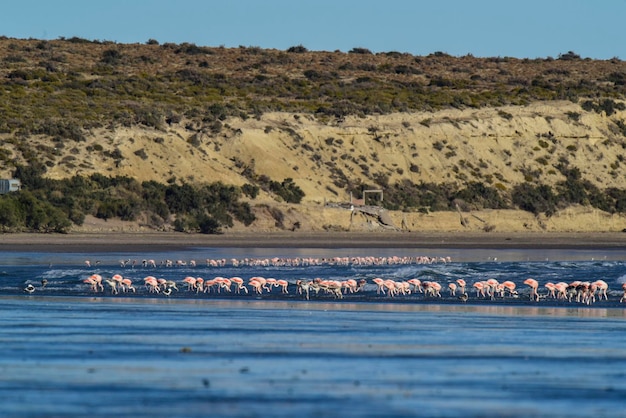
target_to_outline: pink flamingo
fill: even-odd
[[[486,290],[489,295],[491,299],[493,299],[499,285],[499,281],[493,278],[490,278],[485,282],[487,286]]]
[[[281,279],[277,279],[275,285],[273,286],[277,287],[281,287],[281,292],[284,294],[288,294],[288,281]]]
[[[548,291],[548,295],[551,297],[556,299],[557,297],[557,293],[556,295],[557,289],[555,283],[549,282],[544,285],[544,286]]]
[[[448,285],[450,296],[456,296],[457,285],[454,283],[449,283]]]
[[[263,293],[264,282],[255,277],[249,279],[248,285],[250,285],[256,293],[260,295],[261,294]]]
[[[217,290],[219,294],[221,289],[225,289],[227,292],[231,292],[231,286],[232,282],[228,279],[224,277],[215,277],[213,280],[216,285],[217,285]]]
[[[261,289],[270,292],[271,290],[267,285],[267,279],[261,276],[255,276],[251,278],[250,279],[250,280],[254,280],[260,282],[261,284]]]
[[[125,278],[123,278],[122,281],[123,287],[123,291],[125,292],[131,289],[134,294],[136,292],[136,290],[132,283],[131,279]]]
[[[530,297],[530,299],[534,301],[539,301],[539,297],[538,290],[539,284],[536,279],[528,278],[522,282],[531,288]]]
[[[205,280],[201,277],[197,277],[196,280],[195,284],[196,289],[196,293],[204,293],[205,291],[204,286],[205,288]]]
[[[152,276],[148,276],[144,278],[144,284],[148,291],[152,293],[159,293],[160,291],[160,286],[156,278]]]
[[[332,294],[337,299],[343,299],[342,286],[341,282],[340,281],[332,280],[326,280],[328,281],[323,281],[323,285],[326,289],[326,291]]]
[[[395,281],[388,279],[383,282],[383,284],[387,290],[387,296],[389,297],[393,297],[397,293],[397,289]]]
[[[475,282],[472,286],[476,289],[476,297],[480,297],[479,296],[485,297],[486,295],[486,285],[484,282],[480,281],[479,282]]]
[[[563,282],[559,282],[555,284],[555,286],[557,294],[557,299],[567,299],[567,290],[569,285],[567,283]]]
[[[466,284],[465,280],[461,279],[457,279],[456,282],[462,295],[463,294],[465,293]]]
[[[96,286],[101,290],[99,291],[104,291],[104,288],[102,284],[102,277],[98,274],[94,274],[89,277],[92,279],[96,282]]]
[[[424,288],[425,295],[433,297],[441,297],[441,285],[438,283],[434,281],[426,281],[422,283],[422,284]]]
[[[194,291],[196,288],[196,278],[195,278],[191,276],[188,276],[183,279],[183,282],[187,284],[187,290],[190,291],[193,289]]]
[[[240,290],[244,290],[246,294],[247,292],[248,294],[248,289],[244,286],[244,282],[242,278],[238,277],[232,277],[231,276],[230,281],[235,284],[235,289],[236,293],[240,293]]]
[[[511,296],[517,296],[516,285],[514,282],[510,281],[504,281],[502,284],[503,290],[508,292]]]
[[[411,285],[413,286],[413,290],[416,294],[419,290],[419,293],[423,293],[423,291],[422,284],[420,280],[416,278],[412,278],[414,279],[409,279],[407,282]]]
[[[345,294],[349,291],[351,293],[355,293],[357,290],[358,283],[353,279],[349,279],[347,280],[342,282],[342,286],[345,290]]]
[[[102,279],[101,275],[96,274],[94,274],[83,280],[83,282],[91,285],[92,291],[96,292],[100,291],[104,291],[104,289],[101,283]]]
[[[381,294],[379,293],[385,294],[385,289],[384,291],[385,286],[385,282],[383,279],[379,278],[374,278],[373,281],[377,286],[377,294]]]
[[[603,300],[602,299],[603,296],[605,300],[608,300],[608,296],[607,293],[608,289],[608,285],[605,281],[601,280],[597,280],[591,284],[595,285],[599,296],[599,300]]]
[[[266,281],[266,283],[268,287],[268,293],[271,293],[271,289],[274,287],[276,287],[276,281],[278,281],[274,278],[267,278]]]

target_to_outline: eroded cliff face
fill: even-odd
[[[553,185],[564,178],[558,167],[578,167],[583,178],[600,187],[626,187],[626,137],[620,128],[626,112],[618,112],[608,117],[602,113],[584,111],[580,105],[569,102],[543,102],[527,106],[395,114],[321,121],[310,115],[279,113],[268,113],[257,119],[228,118],[219,132],[199,132],[185,127],[184,121],[161,130],[140,127],[90,131],[85,142],[56,149],[50,138],[32,137],[33,148],[54,147],[54,164],[48,164],[47,175],[53,178],[62,178],[78,174],[126,175],[141,180],[166,181],[173,178],[190,182],[221,182],[239,185],[247,183],[246,174],[264,175],[277,182],[290,177],[305,193],[304,202],[348,201],[345,184],[391,184],[401,181],[463,184],[474,180],[505,190],[525,180]],[[7,166],[2,175],[11,175]]]
[[[611,115],[584,111],[580,105],[569,102],[543,102],[527,106],[395,114],[382,116],[321,121],[308,114],[267,113],[257,119],[229,118],[219,132],[196,132],[181,122],[160,130],[139,127],[88,132],[85,143],[54,149],[54,164],[48,164],[47,176],[58,178],[95,173],[130,176],[140,181],[149,180],[165,182],[174,178],[188,182],[216,182],[240,185],[247,183],[250,173],[279,181],[290,177],[305,192],[302,205],[287,205],[275,196],[263,192],[251,202],[258,221],[248,227],[236,224],[233,230],[377,230],[380,226],[373,219],[325,206],[327,202],[347,202],[350,197],[344,186],[348,183],[377,184],[403,181],[462,184],[473,180],[505,190],[523,181],[551,184],[564,180],[558,166],[578,167],[583,178],[602,188],[611,187],[626,188],[625,154],[626,138],[620,128],[626,112],[618,112]],[[414,213],[391,212],[390,216],[399,229],[434,231],[619,231],[626,227],[626,220],[620,215],[608,215],[592,208],[566,208],[550,218],[519,211],[483,211],[464,214],[465,226],[460,221],[460,215],[454,212]],[[90,218],[77,230],[141,230],[140,223],[102,222]],[[32,137],[33,148],[55,147],[50,138]],[[277,223],[268,207],[277,207],[285,217],[281,223]],[[11,175],[6,166],[2,176]]]

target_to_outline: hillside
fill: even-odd
[[[423,58],[400,53],[374,54],[358,50],[350,53],[264,50],[257,48],[209,48],[192,45],[124,45],[76,40],[39,41],[0,38],[0,75],[3,112],[0,117],[0,177],[9,178],[16,165],[36,160],[46,165],[46,177],[57,179],[96,173],[112,176],[126,176],[142,181],[203,183],[216,181],[241,186],[260,176],[279,181],[291,178],[305,194],[300,205],[287,204],[266,190],[250,201],[258,220],[248,227],[237,224],[231,229],[267,231],[297,225],[300,230],[381,229],[375,220],[336,206],[359,196],[362,189],[382,189],[383,195],[402,182],[465,185],[474,181],[507,193],[522,183],[555,185],[566,180],[564,169],[578,169],[582,178],[598,188],[626,189],[626,112],[623,100],[626,64],[620,60],[600,61],[584,60],[572,53],[556,59],[528,60],[497,58],[452,57],[439,53]],[[394,224],[412,230],[498,230],[618,231],[626,228],[625,217],[584,206],[561,207],[550,217],[517,210],[491,210],[462,205],[462,213],[418,207],[389,211]],[[89,217],[77,230],[141,229],[140,223],[106,222]],[[285,216],[278,227],[271,209],[275,206]]]

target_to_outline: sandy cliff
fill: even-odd
[[[228,119],[219,133],[198,134],[185,128],[183,122],[161,130],[139,127],[91,132],[86,143],[65,151],[71,157],[49,169],[48,175],[57,178],[78,174],[88,175],[95,172],[113,175],[126,175],[139,179],[165,181],[173,177],[184,181],[217,182],[241,185],[249,181],[241,174],[246,170],[280,181],[291,177],[306,194],[302,205],[287,205],[275,196],[262,193],[257,199],[251,201],[258,219],[252,226],[253,230],[297,229],[308,230],[375,230],[383,227],[377,219],[332,206],[350,199],[343,186],[346,182],[372,184],[382,177],[390,184],[406,179],[412,182],[457,183],[477,181],[506,190],[530,177],[535,181],[552,185],[564,178],[554,166],[564,162],[579,169],[583,177],[600,187],[624,187],[623,136],[616,128],[615,122],[625,119],[624,111],[611,116],[585,111],[577,104],[569,102],[549,102],[526,106],[489,109],[446,110],[438,112],[400,113],[383,116],[351,117],[338,121],[321,121],[310,115],[268,113],[257,119]],[[587,208],[573,207],[561,211],[549,218],[520,211],[488,211],[412,213],[389,212],[394,226],[401,229],[433,231],[619,231],[626,228],[626,218]],[[88,219],[84,226],[76,229],[141,229],[140,225]],[[277,207],[285,216],[279,226],[267,207]],[[105,156],[115,151],[123,157],[116,160]]]

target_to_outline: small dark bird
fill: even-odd
[[[44,289],[48,283],[48,280],[44,278],[44,279],[41,280],[42,289]]]
[[[24,291],[30,294],[31,294],[35,291],[35,287],[31,284],[28,284],[24,289]]]
[[[467,303],[468,298],[468,294],[466,293],[464,293],[459,296],[458,295],[458,299],[465,303],[466,301]]]

